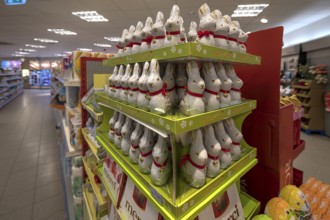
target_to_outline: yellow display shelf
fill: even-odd
[[[103,112],[97,113],[94,111],[93,107],[83,102],[81,102],[84,109],[88,111],[93,118],[99,123],[101,123],[103,119]]]
[[[241,192],[240,195],[240,199],[243,209],[245,219],[249,220],[253,218],[253,216],[254,216],[259,213],[260,206],[260,202],[256,200],[252,197],[246,193],[245,192]]]
[[[98,162],[102,161],[101,160],[98,156],[97,154],[98,148],[97,146],[99,145],[97,143],[93,138],[88,132],[87,128],[82,128],[82,132],[83,136],[92,152],[95,156]]]
[[[103,198],[101,194],[100,188],[99,184],[96,183],[94,179],[94,175],[89,167],[87,162],[86,157],[83,157],[83,162],[85,169],[86,172],[93,190],[95,194],[99,205],[101,210],[107,206],[107,203]]]
[[[83,187],[83,194],[84,204],[86,207],[89,218],[89,220],[97,220],[96,215],[96,211],[93,204],[93,194],[87,191],[89,190],[85,187]]]

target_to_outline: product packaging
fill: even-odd
[[[88,52],[78,51],[74,51],[72,55],[73,57],[73,66],[74,80],[80,79],[81,77],[81,65],[80,58],[83,57],[89,57],[92,55]]]

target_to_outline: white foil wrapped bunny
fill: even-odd
[[[167,95],[169,98],[170,105],[170,109],[174,110],[176,107],[178,103],[178,97],[175,88],[174,69],[174,64],[170,63],[169,63],[166,65],[165,74],[163,78],[163,82],[167,84],[167,88],[166,91]]]
[[[158,139],[155,145],[152,150],[153,162],[151,167],[151,171],[150,176],[153,183],[160,186],[165,184],[168,180],[170,176],[171,172],[171,161],[169,158],[169,151],[167,141],[160,135],[158,135]]]
[[[248,34],[245,33],[241,28],[239,22],[235,21],[233,21],[233,23],[239,31],[239,34],[237,38],[238,51],[244,53],[246,53],[246,42],[248,38]]]
[[[142,39],[141,43],[140,52],[142,52],[150,50],[150,46],[152,41],[151,29],[153,24],[153,21],[151,17],[148,17],[146,20],[146,21],[141,33]]]
[[[215,62],[215,67],[218,78],[221,80],[221,85],[219,94],[220,102],[220,107],[226,107],[230,105],[231,105],[231,100],[230,91],[232,87],[232,83],[231,79],[227,76],[225,67],[224,66],[224,65],[218,62],[216,64]]]
[[[122,139],[121,142],[121,150],[124,155],[129,155],[129,150],[131,146],[131,135],[134,129],[134,122],[131,118],[127,117],[126,118],[125,122],[121,130]]]
[[[184,180],[194,188],[198,188],[202,187],[205,183],[206,179],[206,172],[207,152],[203,143],[202,131],[199,129],[192,131],[192,140],[193,138],[192,144],[190,148],[189,154],[183,156],[180,163],[180,167],[181,167]]]
[[[108,79],[108,84],[109,86],[108,91],[108,95],[112,98],[114,97],[115,87],[114,89],[115,85],[115,81],[114,80],[118,73],[118,66],[115,66],[113,72],[109,78]]]
[[[138,108],[145,110],[149,110],[149,99],[148,92],[147,81],[149,77],[149,62],[145,62],[143,68],[143,70],[141,76],[138,81],[139,92],[138,96],[137,103]]]
[[[187,37],[187,41],[190,42],[195,42],[197,38],[197,23],[195,21],[191,21],[189,28],[188,36]]]
[[[215,46],[214,36],[214,32],[216,27],[216,21],[211,15],[210,9],[208,5],[205,3],[199,8],[198,12],[200,21],[199,24],[198,33],[197,42],[201,42],[200,43],[212,46]]]
[[[147,85],[149,92],[150,99],[149,104],[149,108],[150,112],[157,114],[164,114],[168,113],[170,105],[166,90],[167,88],[167,84],[162,81],[159,71],[159,64],[157,60],[156,59],[152,59],[150,65],[150,74],[147,81]]]
[[[134,54],[139,53],[140,51],[141,46],[142,36],[143,23],[140,21],[139,21],[136,26],[135,32],[133,33],[132,38],[132,46],[131,53]]]
[[[135,26],[133,25],[131,25],[129,29],[128,33],[125,38],[125,43],[126,45],[123,55],[130,55],[132,51],[131,50],[133,45],[132,42],[133,35],[135,31]]]
[[[181,42],[181,36],[180,38],[181,28],[181,24],[183,21],[182,19],[180,22],[180,10],[178,6],[173,4],[170,16],[167,20],[165,24],[166,32],[166,36],[164,44],[165,47],[175,45]]]
[[[230,64],[226,64],[225,67],[227,76],[231,79],[232,83],[232,87],[230,91],[231,100],[231,104],[237,104],[241,103],[241,90],[240,90],[243,85],[243,81],[238,77],[232,65]]]
[[[150,173],[152,164],[153,163],[152,150],[155,143],[154,140],[154,135],[152,131],[146,127],[144,127],[144,131],[143,135],[140,140],[140,146],[139,144],[140,150],[139,161],[138,161],[140,169],[142,173]]]
[[[199,71],[198,66],[196,61],[189,61],[186,66],[186,68],[188,75],[188,79],[186,93],[180,103],[180,108],[181,112],[185,115],[190,116],[202,113],[206,112],[205,111],[205,106],[203,98],[203,94],[205,86],[205,82],[204,81],[201,77]]]
[[[114,81],[115,87],[112,89],[114,90],[113,93],[113,97],[114,99],[118,99],[120,98],[120,94],[122,90],[121,79],[124,76],[125,72],[125,67],[122,65],[120,65],[118,72],[118,74],[114,77]]]
[[[128,30],[126,29],[124,29],[122,33],[122,35],[117,45],[116,46],[118,49],[117,56],[122,56],[124,55],[124,51],[126,46],[125,39],[128,33]]]
[[[241,156],[241,147],[240,143],[243,137],[242,133],[236,128],[234,121],[232,118],[230,118],[223,121],[226,132],[228,134],[232,141],[232,143],[230,151],[233,160],[238,160]]]
[[[227,35],[229,31],[229,26],[224,20],[222,17],[222,14],[220,10],[214,10],[211,14],[211,15],[216,21],[216,27],[214,33],[215,46],[226,49],[228,49],[228,46]]]
[[[183,25],[183,19],[180,15],[180,33],[181,31],[180,36],[180,42],[182,43],[186,43],[187,41],[187,36],[185,31],[185,27]]]
[[[129,87],[127,99],[128,104],[132,106],[137,107],[137,101],[139,92],[138,81],[140,77],[141,69],[139,63],[135,63],[132,75],[128,80],[128,85]]]
[[[206,165],[207,169],[207,174],[206,172],[207,177],[213,178],[219,174],[220,172],[220,166],[219,157],[221,150],[221,148],[220,144],[216,138],[215,135],[212,125],[208,125],[202,128],[203,132],[204,141],[204,145],[207,151],[208,157]]]
[[[126,117],[125,115],[120,113],[118,119],[115,124],[114,129],[115,130],[114,143],[117,148],[121,148],[121,144],[122,136],[121,131],[123,126],[125,122]]]
[[[222,121],[220,121],[213,124],[213,125],[216,137],[220,144],[222,149],[221,148],[220,157],[220,161],[221,169],[225,169],[231,165],[232,161],[232,157],[230,151],[232,145],[232,141],[231,139],[226,132]]]
[[[214,67],[212,62],[204,62],[202,66],[202,75],[205,82],[205,89],[203,94],[204,96],[205,108],[206,112],[215,110],[220,108],[220,103],[219,94],[221,83],[220,79],[218,78]]]
[[[127,64],[125,71],[125,72],[124,76],[120,79],[122,89],[120,90],[119,97],[119,101],[120,99],[123,103],[127,104],[128,93],[129,89],[128,81],[131,76],[132,70],[131,65],[129,64]]]
[[[164,18],[163,13],[159,11],[157,14],[156,20],[154,24],[152,25],[151,34],[153,38],[151,45],[151,50],[162,48],[164,45],[165,38],[166,36],[166,32],[164,24]]]
[[[137,164],[138,162],[139,157],[140,153],[140,149],[139,147],[141,136],[142,138],[144,128],[143,127],[140,123],[136,123],[136,125],[134,131],[132,132],[131,139],[131,144],[129,154],[129,158],[132,163]]]
[[[186,68],[184,63],[180,63],[178,64],[177,65],[177,75],[175,79],[176,86],[176,90],[178,97],[180,103],[185,94],[185,88],[187,85],[187,80]]]
[[[235,51],[239,51],[239,49],[237,43],[237,39],[239,35],[239,31],[235,25],[233,23],[230,16],[228,15],[224,15],[223,18],[225,22],[229,25],[229,31],[227,36],[228,42],[228,49]]]
[[[114,126],[115,128],[115,123],[118,121],[119,117],[119,112],[115,111],[113,115],[109,121],[109,131],[108,136],[111,141],[114,142],[115,131]]]

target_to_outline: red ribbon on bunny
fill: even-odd
[[[241,90],[240,89],[232,88],[231,89],[231,90],[237,92],[241,92]]]
[[[167,84],[168,83],[164,82],[162,88],[160,90],[150,93],[149,92],[149,96],[154,96],[160,94],[161,92],[163,96],[166,96],[166,92]]]
[[[197,33],[199,38],[201,38],[205,36],[208,37],[211,35],[214,35],[214,32],[210,31],[198,31],[198,33]]]
[[[152,154],[152,150],[146,153],[142,153],[142,150],[140,153],[141,156],[144,157],[150,156]]]
[[[230,41],[238,42],[237,41],[237,39],[229,37],[226,38]]]
[[[226,39],[227,41],[227,36],[214,34],[214,38],[222,39]]]
[[[146,42],[147,44],[151,44],[153,37],[151,36],[146,37],[148,38],[142,39],[142,42]]]
[[[180,34],[180,31],[175,31],[171,32],[166,32],[167,35],[176,35]]]
[[[189,90],[187,86],[185,86],[186,94],[188,94],[195,97],[199,97],[202,98],[203,96],[203,94],[195,93]]]
[[[162,164],[157,163],[154,159],[153,161],[154,163],[157,167],[161,168],[166,166],[167,164],[168,159],[166,159],[166,161]]]
[[[230,149],[222,148],[221,150],[226,153],[230,152]]]
[[[219,156],[213,156],[208,154],[208,158],[214,160],[218,160],[219,158]]]
[[[203,165],[196,164],[196,163],[192,161],[189,154],[187,154],[183,156],[180,162],[179,166],[182,167],[186,161],[188,161],[195,167],[199,169],[203,169],[205,168],[205,164]]]
[[[125,49],[119,45],[117,45],[115,46],[119,49]]]
[[[208,89],[205,89],[204,91],[210,94],[217,95],[218,95],[218,92],[213,91]]]

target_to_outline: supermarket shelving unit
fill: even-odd
[[[4,74],[0,74],[0,109],[4,107],[5,105],[9,103],[19,95],[23,93],[23,79],[21,73],[9,72]]]

